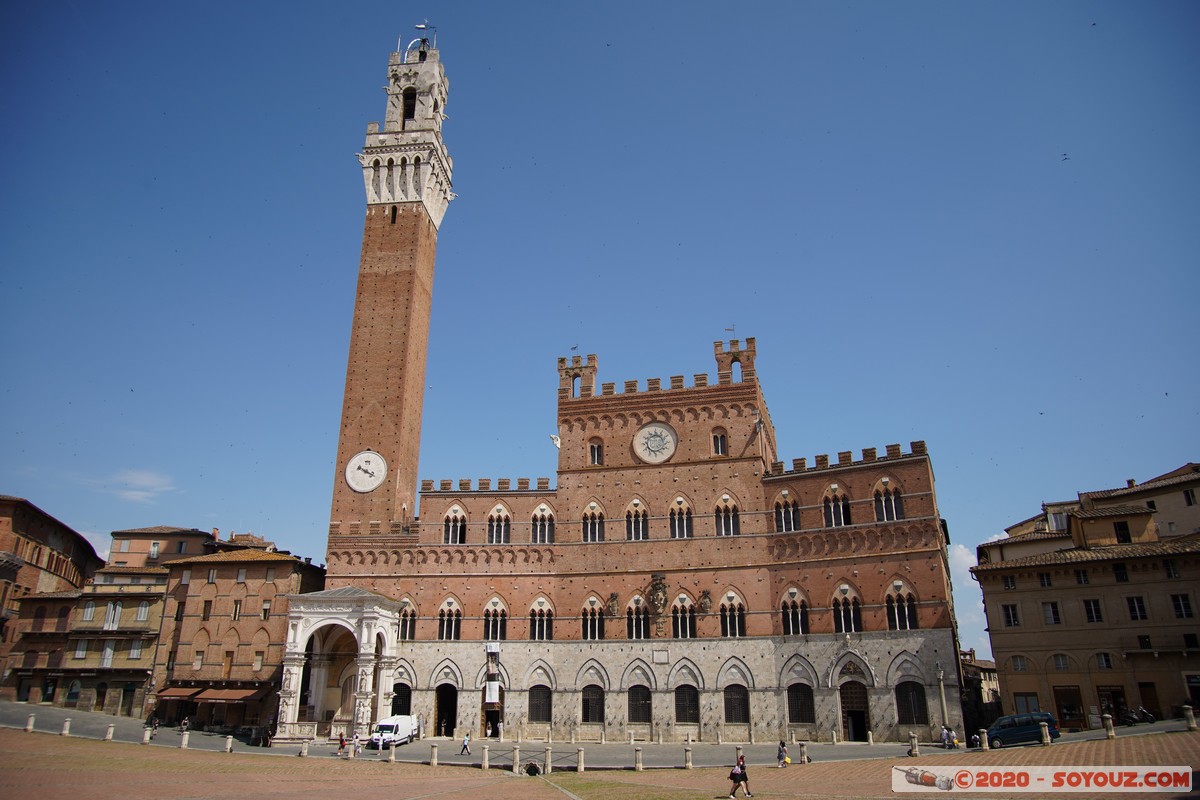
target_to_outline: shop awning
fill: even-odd
[[[191,687],[168,687],[156,693],[159,699],[187,699],[201,691],[199,688]]]
[[[267,693],[268,688],[258,688],[228,689],[205,689],[193,699],[198,702],[221,703],[237,703],[257,700]]]

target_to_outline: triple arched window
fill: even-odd
[[[850,502],[847,496],[835,493],[824,498],[823,503],[824,521],[826,527],[832,527],[843,526],[852,524]]]
[[[553,640],[553,611],[539,608],[530,610],[530,634],[529,639],[537,641],[549,641]]]
[[[889,594],[886,599],[886,606],[889,630],[913,630],[918,628],[918,619],[916,601],[911,593],[905,596],[897,592],[894,596]]]
[[[601,640],[605,639],[604,620],[604,611],[602,605],[583,609],[581,617],[581,639],[586,640]]]
[[[800,518],[799,507],[796,501],[784,499],[775,504],[775,527],[777,532],[788,532],[800,530]]]
[[[900,520],[905,518],[902,496],[899,490],[885,487],[882,491],[877,489],[874,494],[874,500],[876,521],[887,521]]]
[[[462,615],[460,610],[456,608],[444,607],[439,611],[438,620],[439,625],[438,632],[438,639],[442,641],[456,641],[460,639],[461,633],[461,621]]]
[[[627,638],[631,640],[638,639],[650,639],[649,626],[649,610],[644,604],[638,603],[627,608]]]
[[[802,600],[798,602],[793,599],[785,599],[781,605],[782,630],[784,635],[800,635],[809,633],[809,610],[806,602]]]
[[[670,511],[670,534],[672,539],[692,538],[694,535],[692,511],[682,503],[682,499],[677,499],[675,508]]]
[[[862,632],[862,624],[861,606],[857,598],[834,600],[833,604],[834,626],[835,632],[840,633]]]
[[[746,619],[745,606],[739,602],[731,602],[727,604],[723,602],[720,608],[721,636],[731,638],[744,637],[746,633],[745,623]]]
[[[584,513],[582,520],[582,542],[600,542],[604,541],[604,516],[602,512],[592,511]]]
[[[466,538],[467,518],[459,509],[455,508],[450,511],[444,519],[443,544],[465,544]]]
[[[507,612],[502,608],[496,609],[490,608],[484,610],[484,641],[502,641],[507,639]]]
[[[531,525],[532,531],[531,538],[531,542],[535,544],[550,544],[554,543],[554,519],[553,515],[545,512],[539,512],[534,514],[531,520]]]
[[[648,539],[648,516],[645,509],[633,508],[628,511],[626,515],[626,539],[630,541],[640,541]]]
[[[715,515],[716,534],[719,536],[735,536],[740,535],[740,522],[738,509],[736,505],[730,505],[726,504],[715,508]]]
[[[694,607],[690,603],[682,604],[672,606],[672,638],[683,639],[696,638],[696,616]]]

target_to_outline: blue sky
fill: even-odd
[[[257,532],[300,554],[323,559],[364,204],[358,153],[368,122],[383,119],[386,57],[423,17],[435,24],[451,85],[446,132],[457,194],[440,232],[420,474],[431,479],[553,476],[557,356],[598,353],[602,382],[714,371],[712,341],[753,336],[782,459],[926,440],[934,461],[940,509],[949,522],[962,645],[988,651],[977,590],[966,574],[976,545],[1051,501],[1160,474],[1198,457],[1200,401],[1194,341],[1200,209],[1200,5],[1193,3],[706,3],[76,3],[11,1],[0,5],[0,108],[5,156],[0,162],[0,340],[6,369],[0,401],[0,492],[24,497],[89,537],[104,554],[111,530],[161,524]]]

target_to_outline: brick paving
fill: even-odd
[[[642,772],[598,770],[581,773],[560,771],[535,779],[497,770],[333,758],[327,755],[304,759],[193,751],[8,730],[0,730],[0,752],[5,753],[0,778],[0,797],[22,800],[68,800],[118,798],[122,800],[273,798],[296,800],[365,797],[393,800],[432,798],[443,800],[693,800],[724,798],[728,792],[727,767],[690,770],[655,769]],[[1127,736],[1114,741],[1091,741],[991,751],[932,752],[917,759],[883,758],[795,765],[785,770],[762,764],[751,766],[751,785],[755,798],[821,800],[889,797],[892,766],[1188,765],[1195,771],[1200,765],[1200,732]],[[1000,793],[970,793],[979,798],[1008,796]],[[1050,797],[1048,793],[1019,795],[1027,798]],[[946,796],[939,792],[909,797]],[[1143,796],[1162,798],[1173,795],[1157,793]]]

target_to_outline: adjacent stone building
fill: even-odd
[[[9,659],[14,642],[25,633],[32,633],[45,638],[66,623],[61,616],[63,603],[49,603],[41,612],[49,616],[36,619],[32,607],[21,626],[15,624],[21,613],[20,602],[31,594],[46,593],[68,596],[81,587],[103,563],[92,546],[83,536],[23,498],[0,495],[0,682],[0,697],[12,697],[15,689],[10,678],[16,663],[26,664],[31,658],[28,648],[22,648],[12,664]]]
[[[1103,712],[1116,714],[1140,705],[1157,715],[1176,715],[1183,704],[1200,705],[1200,628],[1196,617],[1200,591],[1200,507],[1196,503],[1200,472],[1196,464],[1189,464],[1141,484],[1131,481],[1119,489],[1080,493],[1076,500],[1043,504],[1042,513],[1007,528],[1005,538],[978,546],[978,566],[971,569],[982,589],[1005,714],[1044,709],[1055,714],[1064,729],[1098,728]]]
[[[256,537],[242,537],[240,547],[221,542],[219,552],[175,560],[168,565],[165,591],[168,614],[154,664],[155,683],[149,704],[163,721],[174,722],[186,716],[195,726],[238,730],[256,736],[273,729],[277,711],[290,597],[324,588],[324,570],[307,560],[274,549],[272,544]]]
[[[292,597],[280,706],[280,735],[298,739],[366,728],[387,713],[417,713],[434,734],[505,732],[523,737],[592,740],[906,739],[911,729],[926,737],[944,723],[961,728],[959,662],[947,556],[948,533],[938,511],[931,460],[924,442],[782,461],[756,366],[756,340],[715,342],[716,373],[602,384],[596,355],[558,360],[557,478],[424,480],[418,498],[416,472],[437,233],[450,200],[450,163],[441,131],[449,85],[436,48],[420,39],[389,59],[386,122],[369,125],[362,156],[367,205],[329,529],[327,591]]]

